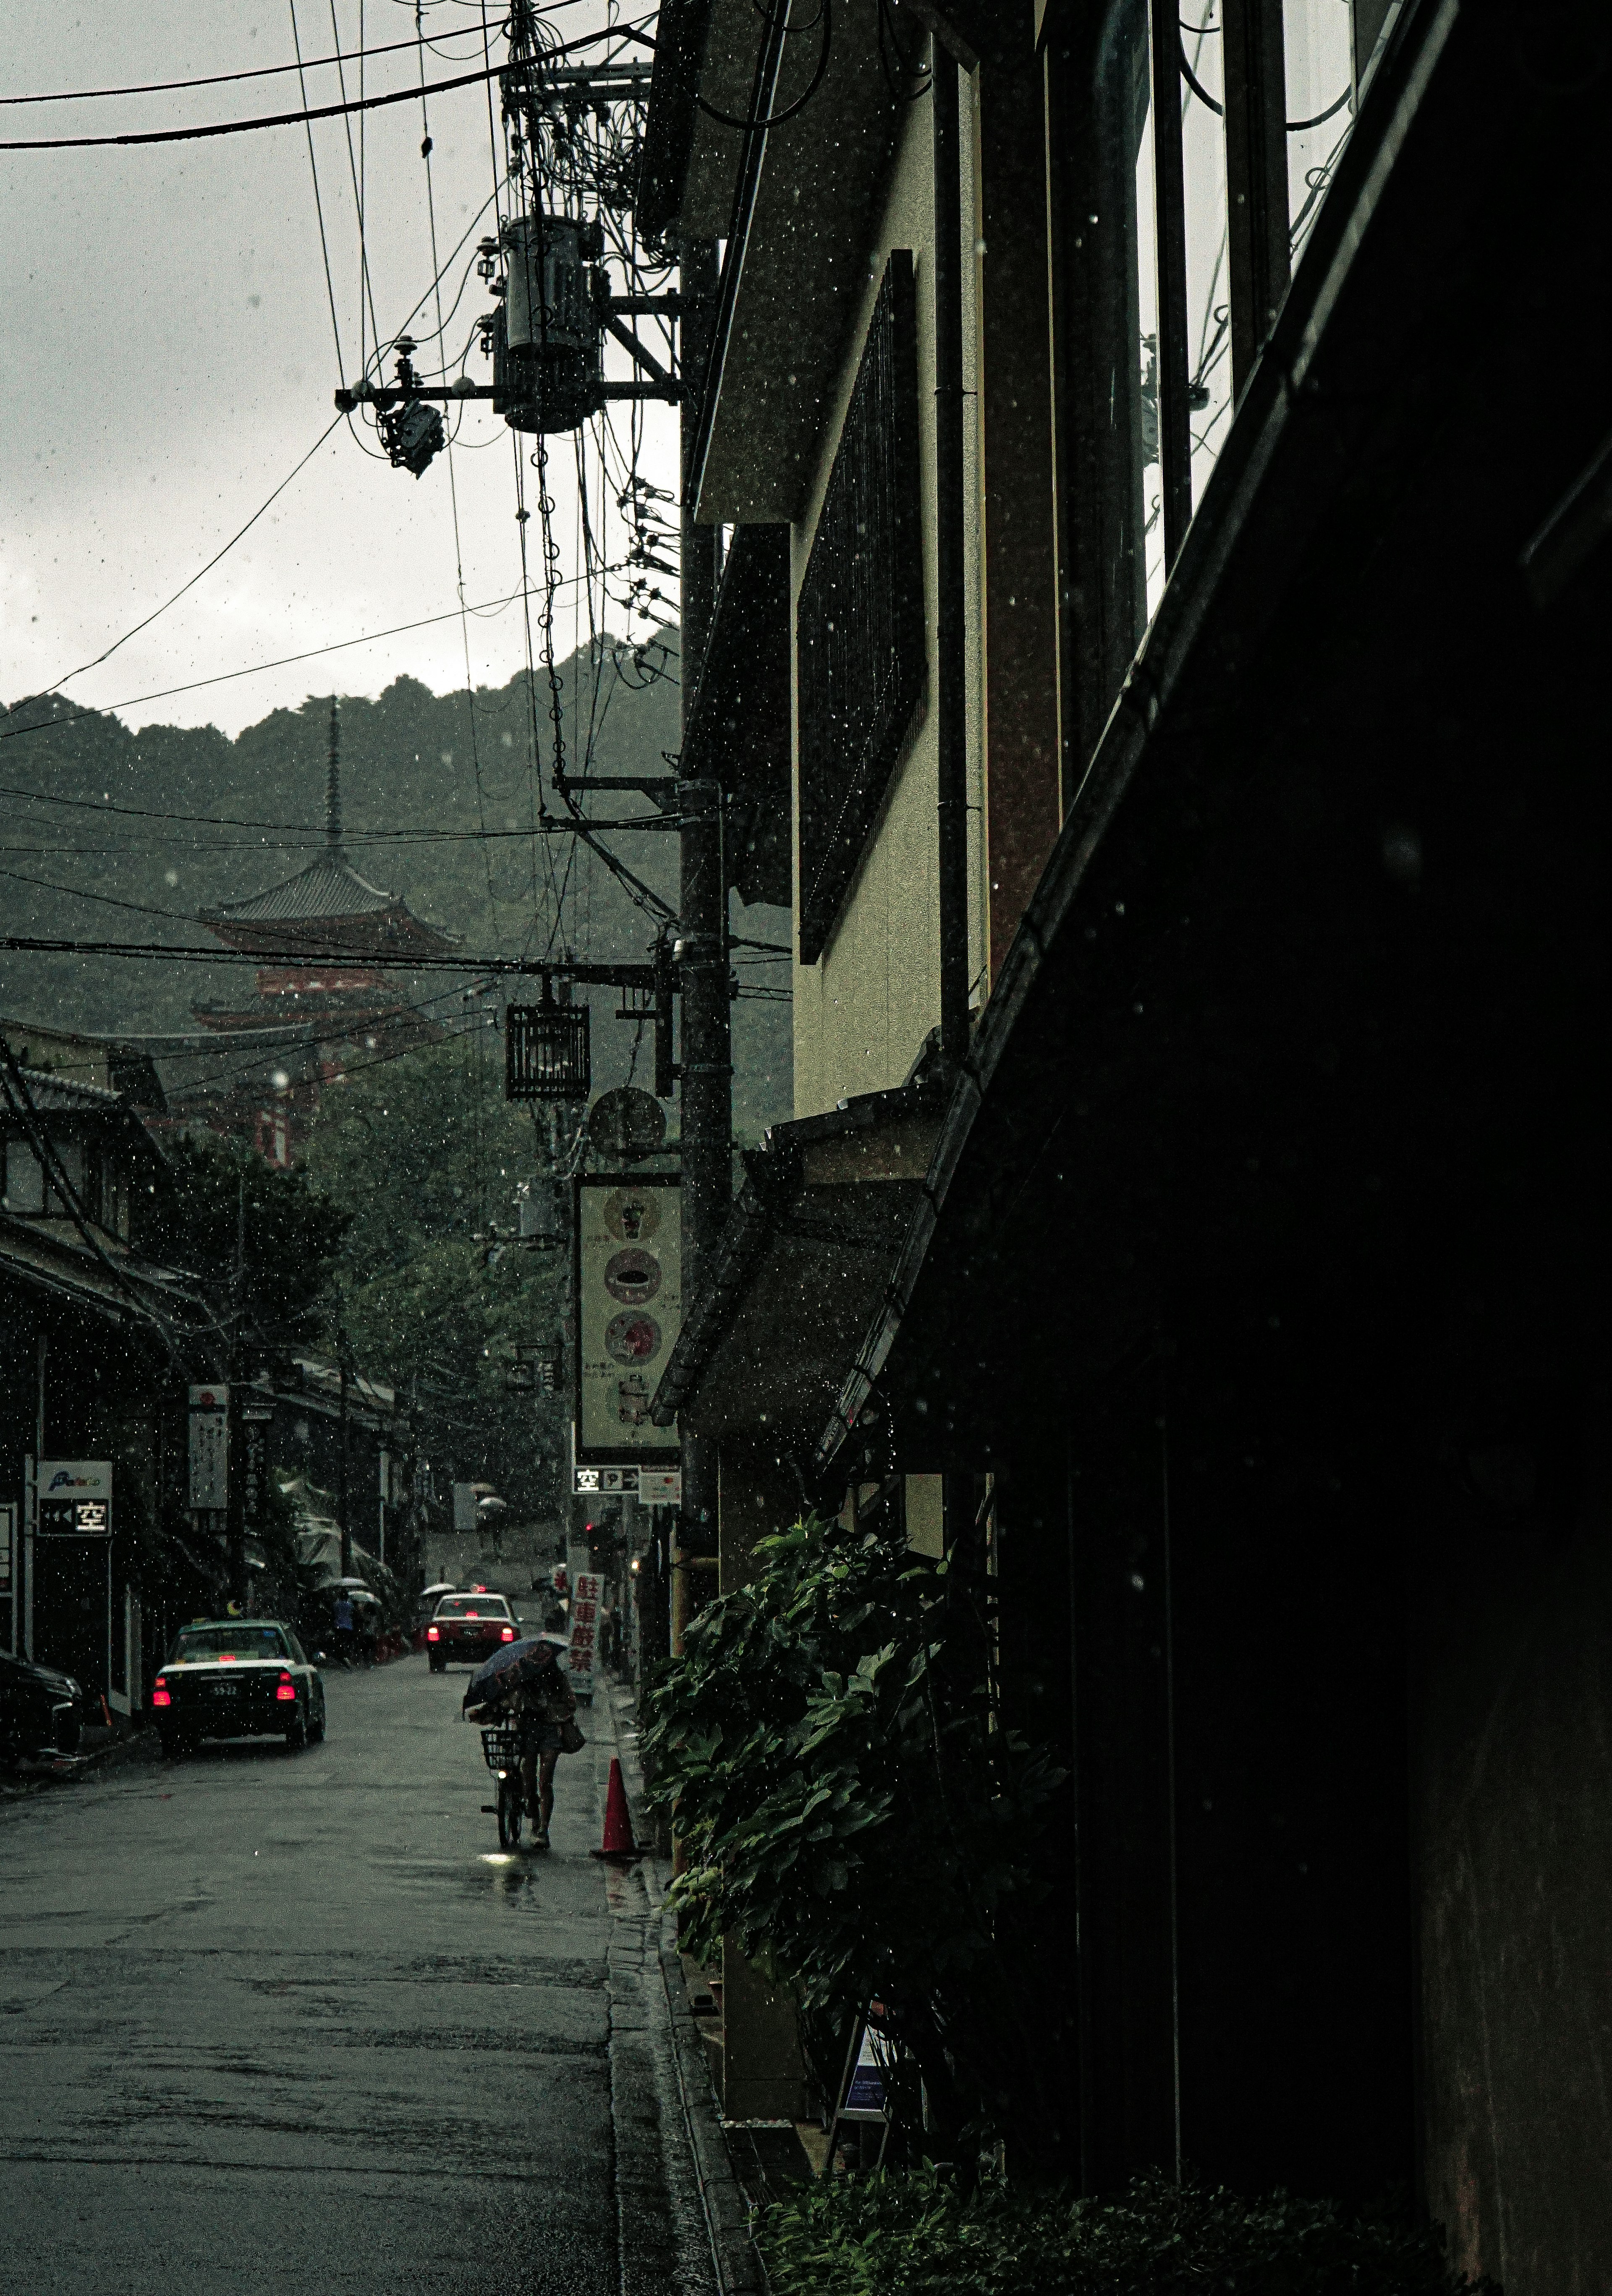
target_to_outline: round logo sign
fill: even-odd
[[[660,1351],[662,1337],[661,1326],[652,1316],[632,1308],[613,1318],[604,1332],[604,1346],[613,1362],[629,1366],[647,1363]]]
[[[603,1277],[610,1296],[625,1306],[642,1306],[654,1298],[661,1287],[662,1272],[660,1263],[647,1250],[630,1245],[613,1255],[606,1264]]]
[[[613,1192],[605,1201],[603,1215],[606,1228],[614,1238],[629,1242],[646,1242],[655,1234],[660,1227],[662,1215],[655,1191],[627,1187]]]
[[[624,1374],[617,1384],[617,1414],[620,1422],[624,1427],[636,1428],[648,1424],[652,1394],[651,1385],[642,1373],[631,1372]]]

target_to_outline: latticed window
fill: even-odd
[[[888,257],[796,610],[800,761],[800,959],[815,963],[834,924],[887,788],[925,675],[923,557],[919,482],[915,286],[911,252],[898,249]]]

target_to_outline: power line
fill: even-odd
[[[157,619],[199,582],[252,528],[327,440],[341,418],[338,416],[320,435],[310,448],[240,529],[170,597],[91,660],[69,672],[38,694],[25,697],[25,701],[42,699],[104,661]],[[24,703],[17,703],[4,714],[10,716]]]
[[[0,151],[17,152],[156,144],[219,137],[309,122],[418,100],[419,89],[405,89],[371,97],[238,121],[211,123],[190,127],[125,133],[121,135],[0,142]],[[481,83],[487,74],[477,70],[435,84],[426,92],[433,94]]]
[[[564,961],[547,957],[501,958],[472,954],[446,956],[415,955],[393,957],[351,948],[321,951],[294,950],[300,967],[362,966],[373,970],[413,972],[449,971],[530,978],[565,972]],[[8,935],[0,936],[0,948],[13,952],[111,956],[137,960],[261,966],[266,955],[212,947],[92,940],[75,937]]]
[[[312,114],[306,114],[304,122],[330,315],[335,351],[338,385],[341,383],[345,373],[328,244],[311,127]],[[291,26],[299,67],[299,82],[305,106],[307,102],[306,83],[301,72],[300,37],[297,22],[295,0],[288,0]]]
[[[337,641],[287,657],[278,658],[225,673],[218,673],[166,689],[161,689],[103,705],[81,707],[66,715],[42,719],[0,734],[0,742],[48,731],[59,726],[66,726],[86,718],[111,717],[119,710],[134,708],[159,699],[169,698],[284,667],[322,657],[338,651],[346,650],[456,619],[461,610],[456,610],[341,641]],[[55,686],[44,689],[38,693],[24,697],[4,713],[12,717],[33,701],[44,701],[59,692],[61,685],[83,673],[75,670]],[[485,602],[479,605],[462,610],[475,614],[487,614],[501,611],[520,601],[522,594],[517,591],[502,599]],[[167,609],[160,608],[134,630],[125,635],[130,638]],[[186,587],[193,586],[193,583],[202,578],[199,573]],[[85,668],[95,667],[97,663],[84,665]],[[120,639],[117,644],[121,645],[127,640]],[[331,433],[327,430],[323,436],[327,439]],[[263,514],[260,510],[254,517]],[[116,650],[108,648],[108,653]]]
[[[322,68],[349,61],[415,49],[419,44],[417,37],[403,41],[348,52],[344,60],[341,53],[328,56],[192,78],[117,87],[0,96],[0,107],[46,104],[128,96],[150,93],[169,93]],[[467,25],[462,30],[472,33],[478,28]]]
[[[221,137],[332,118],[419,100],[422,90],[417,86],[325,106],[235,121],[210,123],[190,127],[143,131],[109,135],[0,141],[0,151],[18,152],[146,145]],[[506,64],[466,73],[431,85],[423,93],[429,95],[477,85],[510,69]],[[551,57],[620,35],[623,28],[606,27],[548,52]]]

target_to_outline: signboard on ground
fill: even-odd
[[[468,1482],[455,1482],[452,1487],[453,1497],[453,1528],[456,1533],[474,1531],[477,1528],[476,1495],[473,1485]]]
[[[36,1536],[109,1538],[111,1533],[112,1466],[110,1462],[42,1460],[37,1464]]]
[[[594,1173],[575,1181],[575,1296],[577,1306],[575,1455],[578,1466],[674,1464],[679,1453],[676,1429],[656,1427],[650,1417],[651,1403],[679,1334],[682,1313],[680,1183],[675,1176]]]
[[[227,1385],[192,1386],[189,1390],[189,1472],[187,1505],[194,1511],[224,1510],[227,1508],[229,1390]]]

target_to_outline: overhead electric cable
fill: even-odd
[[[101,664],[167,611],[218,563],[254,526],[327,440],[341,418],[338,416],[322,431],[318,439],[241,529],[172,595],[93,659],[69,672],[37,693],[23,698],[25,701],[41,699]],[[25,704],[21,701],[4,713],[8,716]]]
[[[6,934],[0,937],[0,949],[16,952],[115,956],[127,959],[261,966],[263,955],[208,946],[104,941],[72,936],[37,936]],[[409,972],[458,972],[528,978],[563,974],[569,970],[563,959],[529,957],[507,958],[475,955],[430,956],[417,954],[391,957],[363,950],[362,964],[373,970]],[[350,948],[317,951],[300,948],[295,952],[300,966],[343,966],[354,964],[354,950]]]
[[[158,690],[104,705],[83,705],[62,716],[40,719],[31,724],[0,732],[0,742],[46,732],[78,722],[83,718],[110,716],[119,710],[144,705],[147,702],[199,690],[307,660],[317,659],[337,651],[347,650],[456,619],[460,609],[341,641],[337,641],[287,657],[279,658],[223,673],[218,673],[170,688]],[[462,611],[477,615],[487,615],[502,611],[520,601],[522,593],[515,592],[502,599],[486,602]],[[4,712],[4,716],[12,716],[33,701],[45,700],[59,691],[59,686],[43,689],[38,693],[23,697]],[[81,675],[79,670],[69,674],[70,678]],[[167,609],[158,609],[158,614]],[[149,619],[157,619],[155,613]],[[86,668],[97,666],[90,663]]]
[[[419,100],[421,90],[416,86],[325,106],[234,121],[209,123],[200,126],[106,135],[0,141],[0,151],[37,151],[82,148],[124,147],[218,137],[288,126]],[[549,53],[555,57],[608,39],[622,37],[628,28],[608,26],[564,44]],[[481,84],[489,75],[486,68],[432,84],[424,92],[430,95]],[[509,68],[500,64],[492,68],[490,77],[497,77]],[[400,44],[412,48],[417,43]]]
[[[152,93],[170,93],[341,64],[343,58],[340,51],[333,55],[185,79],[92,89],[0,96],[0,107],[45,104],[122,97]],[[418,40],[414,38],[346,53],[346,61],[415,49]],[[470,24],[461,29],[464,33],[473,33],[477,28]]]
[[[345,373],[327,237],[311,127],[311,114],[305,118],[308,158],[335,352],[338,386],[343,381]],[[293,43],[299,63],[300,88],[306,106],[307,92],[305,81],[301,77],[300,36],[297,22],[295,0],[288,0]]]

